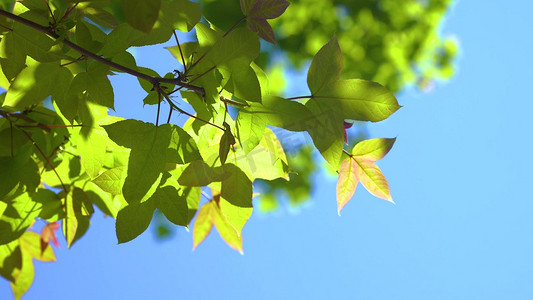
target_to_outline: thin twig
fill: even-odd
[[[76,2],[63,16],[59,21],[59,23],[63,21],[63,19],[69,16],[72,11],[76,8],[79,3],[80,2]]]
[[[1,27],[9,31],[13,31],[14,30],[10,28],[1,24],[0,23],[0,27]]]
[[[109,66],[109,67],[147,81],[154,85],[160,83],[167,83],[181,86],[181,87],[196,91],[202,94],[205,94],[204,89],[201,87],[192,85],[182,82],[180,78],[164,78],[152,76],[145,74],[109,60],[90,51],[83,48],[67,39],[61,39],[62,43],[83,55],[94,60]],[[55,39],[59,39],[59,35],[55,33],[52,29],[38,24],[26,19],[1,9],[0,10],[0,15],[8,18],[37,30]]]
[[[190,117],[198,120],[203,122],[207,124],[215,127],[223,131],[225,131],[225,129],[215,124],[205,120],[197,116],[191,114],[183,110],[174,104],[167,94],[165,94],[162,90],[161,93],[163,96],[167,101],[171,107],[171,108],[176,110]]]
[[[169,113],[167,121],[167,125],[168,124],[170,123],[173,110],[173,109],[174,108],[170,107]]]
[[[184,70],[185,75],[187,72],[187,68],[186,63],[184,59],[183,53],[179,42],[178,37],[175,30],[174,29],[173,34],[174,36],[178,47],[183,64]]]
[[[57,20],[55,18],[55,16],[54,16],[50,6],[47,0],[45,0],[46,5],[49,11],[54,23],[53,22],[54,27],[57,23]]]

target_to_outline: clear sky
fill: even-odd
[[[378,163],[389,181],[396,206],[374,197],[360,186],[351,202],[344,209],[340,218],[336,213],[335,178],[319,175],[316,179],[317,191],[310,203],[296,213],[283,209],[272,215],[255,214],[244,228],[244,255],[229,249],[215,231],[192,253],[192,234],[181,229],[169,242],[156,242],[150,230],[128,244],[117,245],[113,219],[95,215],[88,233],[68,251],[64,244],[56,251],[58,262],[45,264],[36,262],[36,278],[25,299],[351,299],[533,299],[533,217],[533,198],[529,191],[532,178],[533,160],[531,153],[533,98],[531,94],[533,2],[522,0],[505,3],[500,1],[462,0],[455,5],[442,29],[443,33],[456,35],[461,45],[457,74],[447,83],[439,84],[431,94],[408,91],[397,97],[404,107],[385,122],[369,125],[371,137],[398,137],[395,146],[386,158]],[[116,91],[118,112],[123,116],[153,120],[153,110],[142,110],[142,92],[138,93],[136,79],[125,77],[113,78],[113,83],[122,85]],[[159,54],[138,52],[138,63],[166,71],[170,57],[163,49]],[[10,294],[8,281],[0,280],[0,298],[6,300]]]

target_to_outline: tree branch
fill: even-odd
[[[95,60],[117,70],[147,81],[154,85],[161,83],[167,83],[181,86],[181,87],[200,92],[202,95],[206,93],[202,87],[191,85],[183,82],[178,78],[162,78],[148,75],[111,61],[85,49],[78,45],[73,43],[66,39],[62,39],[61,42],[84,56]],[[55,39],[59,39],[61,37],[50,28],[43,26],[21,17],[1,9],[0,10],[0,15],[8,18],[14,21],[25,25],[41,32]]]

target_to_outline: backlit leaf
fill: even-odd
[[[119,243],[124,243],[132,240],[145,231],[148,227],[152,219],[155,208],[155,203],[152,201],[146,201],[141,203],[131,203],[121,209],[118,213],[116,220],[116,234]]]
[[[372,161],[376,161],[382,159],[391,149],[396,139],[397,138],[376,138],[362,141],[356,144],[352,150],[352,155],[356,156],[359,159],[363,159]]]
[[[117,195],[122,193],[122,188],[126,177],[127,171],[126,167],[121,166],[107,170],[91,181],[94,183],[104,191],[112,194],[113,195]]]
[[[171,177],[168,173],[163,176],[162,183],[148,201],[154,201],[156,206],[165,216],[169,221],[177,225],[187,226],[188,222],[188,208],[186,196],[173,177]]]
[[[213,211],[215,208],[216,204],[213,200],[209,202],[204,204],[200,209],[197,214],[196,219],[193,226],[193,250],[208,236],[213,226]]]
[[[393,202],[391,197],[390,190],[388,183],[386,179],[379,168],[375,163],[370,161],[363,160],[361,161],[357,161],[357,175],[361,182],[370,193],[377,197]]]
[[[237,127],[238,137],[246,155],[255,148],[259,144],[263,137],[263,135],[267,125],[267,121],[265,119],[263,115],[259,114],[250,113],[245,110],[241,110],[238,115],[236,121]]]
[[[33,104],[37,104],[44,100],[49,95],[63,95],[65,91],[61,89],[64,87],[58,84],[58,79],[60,83],[72,79],[72,75],[68,69],[62,67],[57,63],[44,63],[40,64],[36,63],[29,66],[22,70],[13,81],[6,95],[3,105],[12,107],[18,109],[22,109]]]
[[[316,95],[318,93],[326,86],[334,82],[339,80],[343,67],[343,58],[341,50],[335,35],[327,44],[322,47],[314,57],[309,68],[307,78],[307,82],[312,95]]]
[[[223,124],[225,128],[224,134],[222,136],[220,141],[219,150],[220,161],[222,165],[223,164],[225,163],[229,152],[232,147],[235,143],[235,139],[232,133],[231,134],[231,129],[229,125],[228,124],[224,122]]]
[[[350,156],[342,161],[341,166],[339,170],[339,175],[336,188],[337,200],[338,211],[339,215],[343,207],[350,201],[356,190],[357,185],[359,181],[357,174],[357,164]]]
[[[223,166],[225,172],[229,173],[229,176],[222,181],[221,196],[229,202],[234,205],[240,207],[252,207],[252,183],[245,173],[239,168],[233,164],[228,163]]]
[[[159,14],[159,10],[161,6],[161,0],[120,0],[127,21],[132,27],[145,32],[150,32],[157,19]]]
[[[180,128],[175,125],[167,124],[156,127],[152,124],[134,120],[125,120],[110,125],[104,126],[110,138],[118,144],[131,149],[126,180],[123,187],[123,193],[124,197],[128,203],[138,202],[145,197],[169,162],[176,163],[185,163],[200,158],[196,145],[189,135]]]
[[[190,163],[180,176],[178,180],[179,184],[186,186],[198,186],[196,187],[206,186],[212,182],[223,181],[229,174],[223,168],[219,167],[213,168],[209,166],[202,160],[198,160]]]
[[[324,86],[314,95],[313,99],[323,105],[327,105],[332,109],[336,110],[341,113],[343,119],[377,122],[386,119],[401,107],[398,103],[394,95],[384,87],[377,83],[369,81],[357,79],[349,79],[347,80],[341,80],[332,82]]]

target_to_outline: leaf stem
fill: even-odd
[[[245,103],[241,103],[228,98],[223,96],[220,96],[220,100],[228,104],[235,106],[242,107],[246,107],[250,106],[249,104]]]
[[[344,149],[343,148],[343,153],[344,153],[350,157],[351,158],[353,158],[353,155]]]
[[[76,63],[82,60],[86,59],[87,58],[83,55],[80,56],[80,57],[74,60],[60,65],[62,67],[64,67],[74,63]]]
[[[243,17],[234,24],[223,36],[224,37],[225,37],[235,29],[240,23],[246,19],[246,16]]]
[[[225,131],[225,129],[215,124],[205,120],[201,118],[184,111],[173,103],[169,96],[162,91],[160,91],[163,96],[168,102],[171,107],[171,109],[174,109],[190,117],[198,120],[203,122],[207,124],[215,127],[223,131]]]
[[[155,76],[151,76],[111,61],[90,51],[83,48],[67,39],[61,39],[62,43],[67,46],[87,57],[104,64],[112,68],[117,70],[147,81],[154,85],[160,83],[167,83],[181,86],[181,87],[196,91],[202,94],[205,94],[203,87],[195,86],[182,82],[180,78],[163,78]],[[25,25],[41,32],[55,39],[60,39],[59,35],[55,33],[52,29],[38,24],[26,19],[1,9],[0,10],[0,15],[8,18],[14,21]]]

